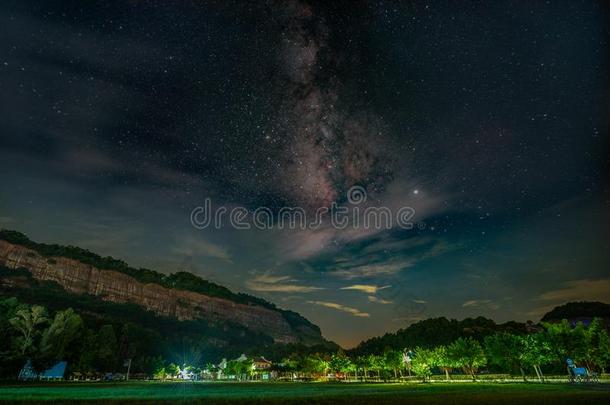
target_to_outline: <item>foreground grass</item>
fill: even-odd
[[[142,403],[161,402],[174,403],[178,402],[225,403],[258,403],[262,404],[299,403],[315,404],[319,403],[380,404],[400,403],[419,404],[445,403],[450,404],[541,404],[587,404],[610,403],[610,384],[576,386],[565,384],[512,384],[476,383],[394,384],[326,383],[185,383],[132,382],[128,383],[58,383],[0,386],[0,401],[40,403],[38,402],[67,402],[108,401]]]

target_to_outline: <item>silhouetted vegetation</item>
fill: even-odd
[[[610,319],[610,304],[607,304],[599,302],[572,302],[554,308],[554,309],[544,315],[542,319],[543,322],[558,321],[565,319],[570,320],[582,318],[586,318],[591,319],[595,317]]]
[[[472,318],[467,318],[461,321],[440,317],[421,321],[392,333],[387,333],[382,336],[372,338],[359,344],[352,352],[356,354],[363,354],[378,353],[389,347],[395,348],[400,347],[414,347],[431,348],[442,345],[446,345],[462,337],[473,337],[479,341],[489,335],[500,332],[509,332],[513,334],[526,334],[526,325],[518,322],[508,322],[504,324],[496,324],[493,320],[482,317]]]
[[[122,371],[126,360],[132,360],[132,372],[161,378],[174,377],[186,365],[202,375],[220,371],[214,364],[224,357],[231,358],[243,353],[262,355],[275,362],[274,370],[292,379],[325,379],[330,373],[337,378],[392,380],[413,374],[426,381],[435,373],[444,374],[447,379],[456,371],[476,380],[479,370],[521,375],[524,380],[533,370],[540,381],[548,371],[564,373],[566,357],[592,370],[603,371],[610,361],[610,338],[601,316],[607,318],[609,305],[599,303],[572,303],[556,308],[542,318],[545,322],[537,326],[514,322],[499,324],[485,317],[469,318],[460,321],[443,317],[424,320],[392,333],[368,340],[346,353],[328,341],[312,347],[301,344],[276,345],[270,337],[229,322],[218,323],[204,320],[182,321],[158,316],[134,304],[121,304],[103,301],[100,297],[67,293],[58,283],[35,280],[27,269],[9,269],[0,265],[0,298],[0,337],[0,377],[13,378],[28,359],[36,370],[42,370],[59,360],[68,360],[70,372],[89,374]],[[105,269],[111,269],[133,275],[141,281],[156,282],[170,288],[184,289],[240,302],[276,309],[272,303],[244,294],[238,294],[186,272],[164,275],[150,270],[129,268],[124,262],[111,258],[103,258],[80,248],[34,243],[18,232],[0,231],[1,238],[33,249],[50,260],[58,256],[68,257]],[[231,371],[240,378],[252,378],[252,360],[229,360],[225,375]],[[297,329],[306,320],[294,312],[282,311],[286,320]],[[586,323],[573,321],[580,318],[586,319]]]
[[[126,274],[143,283],[155,283],[170,288],[196,292],[214,297],[223,298],[237,303],[262,306],[280,312],[289,324],[293,327],[306,326],[319,332],[319,328],[297,313],[281,309],[266,300],[242,293],[234,293],[225,287],[203,279],[189,272],[178,272],[167,275],[150,269],[130,267],[126,262],[109,256],[102,257],[86,249],[73,246],[65,246],[54,244],[46,244],[33,242],[25,234],[15,231],[2,229],[0,233],[0,239],[32,249],[41,255],[49,258],[58,257],[70,258],[103,270],[113,270]]]
[[[262,355],[275,362],[273,369],[285,378],[303,380],[332,378],[385,381],[399,379],[414,375],[426,382],[434,373],[444,374],[447,380],[455,373],[477,379],[480,370],[518,375],[525,379],[534,372],[537,379],[542,380],[547,372],[565,373],[565,358],[571,358],[590,370],[603,371],[610,361],[610,339],[602,321],[597,317],[587,325],[579,323],[574,326],[566,320],[556,323],[545,323],[536,331],[528,333],[513,326],[507,328],[482,318],[459,321],[438,318],[420,322],[400,331],[401,338],[411,335],[420,339],[429,338],[423,346],[422,341],[382,340],[388,345],[376,352],[362,352],[363,347],[372,350],[369,343],[347,353],[331,345],[305,346],[301,344],[283,345],[275,344],[267,337],[230,324],[216,325],[200,321],[180,321],[159,317],[134,305],[105,302],[91,296],[70,294],[54,283],[43,283],[30,279],[30,287],[5,287],[0,291],[5,297],[9,291],[16,296],[0,300],[0,377],[14,378],[27,359],[38,370],[42,370],[59,360],[68,360],[70,373],[82,375],[98,375],[108,372],[124,371],[125,360],[132,359],[132,373],[161,378],[177,378],[181,368],[203,375],[246,379],[257,378],[250,359],[229,361],[223,370],[214,365],[223,357],[231,358],[243,353]],[[0,275],[5,276],[9,271],[26,281],[29,273],[23,270],[8,270],[0,267]],[[436,342],[443,340],[444,344],[429,343],[434,334],[440,334]]]

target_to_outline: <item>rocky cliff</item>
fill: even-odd
[[[37,251],[21,245],[0,240],[0,264],[11,269],[23,268],[28,270],[36,280],[55,282],[71,293],[92,295],[106,301],[136,304],[159,315],[184,320],[200,319],[216,323],[231,322],[270,336],[278,343],[294,343],[302,341],[302,335],[324,342],[318,328],[308,324],[292,325],[282,311],[260,305],[245,303],[238,303],[230,300],[181,289],[168,288],[159,284],[142,282],[131,276],[115,270],[101,269],[71,258],[41,255]]]

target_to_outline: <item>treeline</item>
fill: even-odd
[[[334,353],[317,353],[311,354],[293,353],[270,367],[281,378],[304,380],[330,378],[369,381],[385,381],[398,380],[413,376],[426,381],[434,374],[442,374],[448,381],[454,373],[460,378],[466,377],[476,379],[479,372],[507,374],[517,376],[526,380],[531,376],[544,382],[546,372],[566,375],[566,359],[571,358],[578,364],[592,371],[603,372],[610,362],[610,339],[602,321],[597,317],[587,326],[581,323],[573,326],[565,320],[558,323],[545,323],[538,332],[523,334],[514,334],[506,331],[490,334],[479,340],[472,337],[460,337],[446,345],[422,347],[409,346],[397,349],[387,348],[383,352],[364,354],[346,353],[341,350]],[[250,359],[228,361],[223,369],[210,363],[200,369],[194,368],[203,377],[238,379],[257,379],[257,374],[269,370],[257,370]],[[176,365],[173,372],[180,371]],[[171,377],[171,373],[164,376]]]
[[[141,343],[154,339],[154,336],[140,336],[150,333],[136,325],[128,323],[119,328],[111,324],[104,324],[97,328],[87,327],[82,317],[70,308],[52,313],[41,305],[29,305],[21,303],[15,298],[0,299],[0,378],[15,379],[26,362],[30,359],[33,370],[40,373],[60,361],[67,361],[71,372],[89,373],[121,370],[123,359],[134,358],[134,370],[151,374],[163,364],[162,356],[148,355],[146,348],[140,347]]]
[[[212,325],[202,321],[180,321],[159,317],[132,304],[120,304],[102,301],[93,297],[70,294],[50,281],[36,284],[35,288],[11,289],[11,293],[20,293],[19,297],[3,298],[0,293],[0,378],[15,379],[27,360],[31,360],[33,368],[40,373],[62,359],[68,362],[68,374],[77,373],[91,376],[126,371],[125,362],[131,359],[131,373],[151,377],[171,374],[180,365],[188,364],[203,369],[205,364],[217,364],[223,357],[231,358],[250,352],[256,348],[273,360],[278,360],[293,353],[305,354],[335,350],[338,346],[325,344],[310,346],[299,344],[275,344],[271,338],[231,324]],[[26,271],[8,270],[0,268],[0,278],[6,272],[27,279],[31,274]]]
[[[376,353],[359,354],[354,351],[346,353],[341,350],[330,352],[328,346],[307,347],[300,345],[279,345],[261,346],[258,352],[249,354],[263,355],[274,362],[272,369],[279,375],[294,379],[323,379],[332,374],[334,378],[390,380],[413,375],[425,381],[434,373],[444,374],[448,379],[455,373],[468,375],[474,379],[481,370],[519,375],[526,379],[529,374],[543,380],[546,373],[565,374],[566,359],[570,358],[580,365],[602,373],[610,362],[610,338],[602,321],[597,318],[587,325],[580,323],[573,325],[566,320],[556,323],[543,323],[538,331],[520,334],[503,331],[476,337],[459,337],[447,345],[425,346],[410,345],[386,348]],[[218,359],[206,354],[202,347],[215,338],[182,339],[179,345],[165,347],[168,341],[161,334],[132,323],[116,324],[91,322],[71,308],[51,311],[41,305],[27,305],[14,298],[0,299],[0,377],[14,379],[28,359],[36,371],[43,371],[62,359],[68,362],[68,374],[98,375],[108,372],[126,372],[126,361],[131,360],[131,373],[155,378],[175,378],[184,371],[203,378],[214,375],[218,378],[234,377],[247,379],[261,372],[253,367],[252,360],[229,360],[222,370],[218,365]]]
[[[214,297],[223,298],[238,303],[261,306],[281,312],[288,323],[295,328],[302,324],[319,331],[319,328],[297,313],[277,308],[274,304],[263,299],[242,293],[234,293],[225,287],[203,279],[189,272],[177,272],[169,275],[145,268],[135,268],[130,266],[122,260],[109,256],[103,257],[86,249],[74,246],[66,246],[55,244],[45,244],[32,241],[25,234],[12,230],[0,229],[0,240],[23,246],[33,250],[45,257],[63,257],[73,259],[100,269],[113,270],[126,274],[143,283],[155,283],[170,288],[196,292]]]
[[[578,322],[574,327],[566,320],[556,323],[544,323],[538,332],[523,334],[517,334],[505,331],[497,332],[476,339],[472,337],[459,337],[447,345],[421,346],[408,345],[397,348],[388,348],[376,353],[358,354],[353,350],[349,355],[341,351],[331,355],[296,356],[282,360],[280,369],[316,377],[324,376],[328,373],[340,374],[358,379],[368,379],[373,378],[387,380],[398,378],[413,374],[425,381],[434,373],[444,374],[449,380],[451,373],[465,374],[474,379],[482,368],[487,372],[495,372],[519,375],[526,381],[528,375],[534,375],[542,381],[546,372],[566,374],[566,359],[571,358],[578,364],[592,371],[603,372],[610,362],[610,338],[602,319],[596,318],[587,326]]]
[[[602,302],[590,302],[584,301],[582,302],[572,302],[561,305],[554,308],[543,316],[541,320],[543,322],[555,321],[563,319],[568,319],[572,320],[581,319],[589,319],[592,317],[598,317],[610,321],[610,305]]]
[[[422,320],[395,332],[385,334],[362,342],[355,348],[349,351],[353,354],[358,355],[379,353],[389,347],[394,348],[415,347],[430,348],[449,344],[461,337],[472,337],[480,340],[489,335],[502,332],[520,335],[526,334],[530,325],[513,321],[502,324],[497,324],[492,320],[484,317],[468,318],[462,320],[450,319],[443,317]]]

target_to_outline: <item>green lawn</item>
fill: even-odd
[[[50,401],[68,401],[81,402],[94,400],[149,403],[154,400],[169,403],[199,401],[206,404],[215,403],[287,403],[310,403],[379,404],[390,403],[429,404],[433,403],[454,404],[514,404],[518,403],[557,404],[610,403],[610,384],[579,386],[555,383],[551,384],[447,383],[421,384],[300,383],[187,383],[132,382],[128,383],[52,383],[32,385],[0,385],[0,400],[37,402]]]

